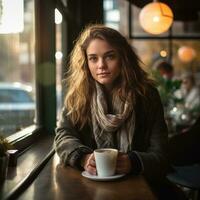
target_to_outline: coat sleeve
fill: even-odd
[[[146,133],[147,139],[146,137],[147,143],[147,147],[145,151],[137,151],[133,152],[137,158],[138,161],[141,161],[142,171],[144,175],[148,180],[153,181],[153,182],[158,181],[165,177],[166,173],[168,169],[168,153],[167,155],[168,147],[168,132],[164,117],[163,107],[157,89],[152,89],[151,92],[150,98],[148,98],[147,107],[146,106],[147,112],[146,129],[147,135]]]
[[[69,165],[74,167],[78,167],[79,166],[79,162],[81,158],[84,154],[91,153],[93,152],[93,150],[87,146],[83,144],[81,140],[80,133],[72,124],[68,118],[67,115],[67,111],[64,107],[63,109],[56,129],[56,135],[54,141],[54,146],[57,153],[60,158],[62,163],[64,163],[64,165]]]

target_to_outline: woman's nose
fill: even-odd
[[[100,58],[98,61],[98,68],[101,68],[99,69],[104,68],[106,67],[106,64],[103,58]]]

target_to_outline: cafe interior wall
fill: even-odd
[[[197,13],[196,18],[186,19],[181,20],[178,15],[174,17],[178,18],[174,20],[171,31],[171,39],[167,39],[169,32],[154,36],[157,38],[153,39],[154,35],[149,34],[143,31],[139,23],[139,19],[138,19],[141,8],[133,4],[132,3],[131,7],[133,15],[131,27],[133,31],[132,32],[133,38],[130,39],[130,41],[144,63],[144,67],[147,71],[152,69],[155,64],[158,60],[169,60],[173,64],[175,73],[176,76],[180,76],[184,71],[191,71],[197,74],[200,72],[200,43],[198,42],[200,37],[200,13]],[[125,35],[129,38],[129,31],[128,24],[129,26],[128,17],[129,1],[117,0],[120,16],[119,24],[118,29]],[[189,62],[182,62],[178,56],[178,49],[183,46],[187,46],[191,47],[195,50],[196,54],[193,60]],[[185,36],[185,39],[177,39],[176,36],[180,38]],[[165,39],[159,39],[159,37],[165,37]],[[172,46],[171,51],[173,52],[170,52],[170,45]],[[161,54],[161,51],[164,51],[164,54]]]

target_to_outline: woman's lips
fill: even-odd
[[[102,72],[104,73],[99,73],[96,75],[101,76],[106,76],[110,74],[109,72]]]

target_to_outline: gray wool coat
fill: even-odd
[[[151,181],[156,182],[162,179],[165,175],[167,171],[168,167],[168,157],[167,153],[168,139],[168,132],[166,124],[164,118],[163,108],[161,102],[158,92],[154,87],[149,87],[145,97],[143,96],[136,96],[136,102],[135,109],[136,115],[135,130],[132,142],[132,150],[133,151],[129,152],[132,163],[133,173],[136,174],[142,173],[145,177]],[[67,116],[67,111],[64,107],[56,129],[56,134],[54,142],[55,149],[61,160],[65,165],[69,165],[75,167],[80,167],[80,161],[83,155],[88,153],[92,153],[95,148],[96,150],[96,143],[93,135],[91,126],[87,124],[80,130],[76,127],[74,127],[70,121]]]

